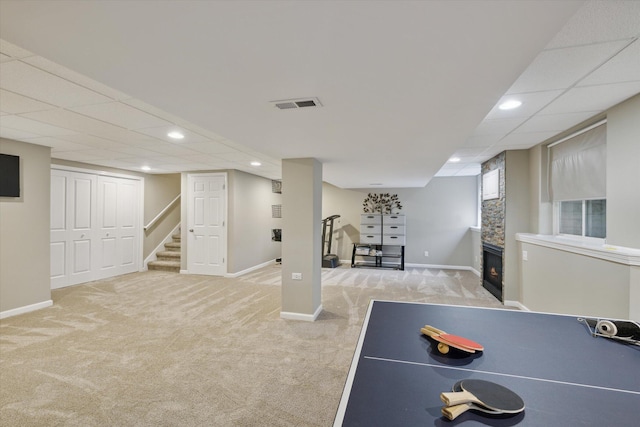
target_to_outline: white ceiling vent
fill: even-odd
[[[287,100],[271,101],[271,103],[280,109],[293,109],[309,107],[321,107],[322,105],[318,99],[319,98],[302,98],[298,99],[291,99]]]

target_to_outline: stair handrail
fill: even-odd
[[[151,220],[148,224],[144,226],[144,231],[146,231],[154,225],[156,221],[164,215],[180,198],[182,194],[178,194],[166,207]]]

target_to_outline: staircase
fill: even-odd
[[[148,263],[148,270],[155,270],[175,272],[179,273],[181,268],[181,238],[180,234],[173,234],[171,242],[165,243],[165,250],[156,253],[157,260]]]

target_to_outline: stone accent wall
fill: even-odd
[[[498,199],[482,200],[482,213],[481,236],[482,242],[489,243],[504,249],[505,245],[505,214],[506,210],[505,195],[505,164],[506,152],[503,152],[482,164],[481,171],[482,175],[496,169],[500,169],[499,180],[500,195]]]

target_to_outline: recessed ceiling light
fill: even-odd
[[[151,167],[147,166],[143,166],[142,165],[141,170],[146,171],[150,171],[151,169]]]
[[[181,132],[177,131],[172,131],[167,134],[167,136],[173,139],[183,139],[185,136]]]
[[[509,110],[517,108],[521,106],[523,102],[516,100],[508,100],[510,101],[506,101],[501,104],[497,107],[501,110]]]
[[[455,163],[459,162],[461,159],[458,157],[451,157],[448,161],[448,162]]]
[[[257,161],[252,161],[250,164],[253,166],[261,166],[261,162]]]

